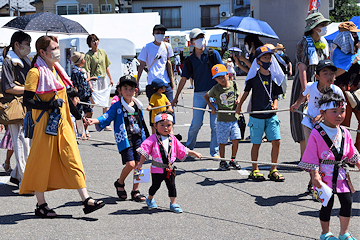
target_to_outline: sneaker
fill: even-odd
[[[146,198],[146,203],[149,209],[154,209],[158,208],[158,205],[156,204],[154,199],[148,200],[150,199]]]
[[[175,213],[182,213],[183,211],[179,205],[177,204],[170,204],[170,211],[173,211]]]
[[[237,161],[231,160],[233,161],[229,161],[229,165],[235,169],[238,170],[242,169],[241,168],[241,167],[238,163]]]
[[[222,160],[219,165],[219,170],[226,171],[231,169],[229,169],[230,167],[226,161]]]

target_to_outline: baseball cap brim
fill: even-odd
[[[329,68],[335,72],[337,71],[337,67],[333,65],[323,65],[325,66],[320,67],[322,68],[316,69],[316,74],[318,75],[321,70],[325,68]]]
[[[216,74],[211,78],[214,79],[215,79],[215,78],[220,76],[224,76],[228,73],[226,72],[220,72]]]

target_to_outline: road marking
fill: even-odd
[[[9,182],[10,178],[10,176],[0,176],[0,184],[5,184]]]

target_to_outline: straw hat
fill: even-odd
[[[74,62],[72,63],[76,65],[80,63],[81,63],[85,55],[83,52],[74,52],[72,56],[71,57],[71,61]]]
[[[349,31],[352,32],[360,32],[360,29],[357,29],[357,27],[353,22],[349,21],[341,23],[338,27],[339,28],[339,32]]]

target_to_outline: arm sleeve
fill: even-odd
[[[23,102],[25,106],[29,109],[35,109],[44,110],[46,111],[50,109],[54,109],[54,108],[50,102],[45,102],[34,100],[35,92],[25,90],[24,93],[23,98]]]
[[[144,46],[141,51],[138,57],[138,60],[140,60],[144,62],[147,62],[147,51],[146,46]]]
[[[166,45],[168,49],[168,56],[169,58],[174,56],[173,50],[172,46],[168,43],[166,43]]]
[[[71,76],[71,80],[73,83],[74,87],[78,88],[79,90],[79,81],[80,83],[79,78],[79,74],[74,72],[72,72]]]
[[[117,112],[117,108],[116,105],[118,104],[113,104],[108,111],[101,116],[97,118],[99,121],[99,122],[98,126],[100,127],[99,131],[100,131],[106,127],[106,126],[110,125],[113,120],[115,120]]]
[[[349,132],[345,129],[343,130],[346,131],[345,137],[347,138],[347,145],[349,146],[349,150],[347,156],[347,162],[351,164],[356,164],[359,160],[360,157],[359,154],[358,150],[356,148],[353,143],[352,138]]]
[[[182,144],[181,143],[176,137],[172,136],[172,139],[175,144],[176,158],[177,158],[181,161],[184,161],[186,158],[188,154],[189,149],[187,148]]]
[[[151,155],[152,151],[152,150],[154,147],[154,143],[155,143],[151,138],[150,136],[149,138],[148,138],[144,141],[143,142],[140,147],[136,150],[139,154],[143,155],[146,159],[147,160],[148,160],[150,155]]]
[[[186,64],[186,61],[192,61],[189,59],[185,59],[184,64],[182,71],[181,77],[186,77],[184,78],[188,79],[190,78],[190,74]]]
[[[111,65],[111,63],[108,57],[106,52],[105,51],[104,49],[103,51],[105,56],[105,60],[106,68],[110,66],[108,65]]]
[[[155,98],[155,94],[153,94],[150,99],[149,104],[149,105],[154,106],[155,106],[156,101]]]
[[[84,68],[86,71],[86,72],[90,73],[90,70],[91,58],[88,53],[85,55],[85,61]]]
[[[216,62],[219,64],[223,64],[224,66],[224,64],[218,51],[214,50],[215,58]]]
[[[207,92],[210,98],[211,97],[215,97],[215,89],[214,89],[216,85],[214,86]]]
[[[15,81],[14,76],[13,67],[11,61],[7,58],[5,58],[5,59],[2,66],[1,82],[3,90],[4,91],[8,89],[10,89],[16,86],[17,85],[13,82]]]
[[[82,119],[82,115],[81,114],[77,108],[76,105],[75,107],[71,99],[68,97],[69,106],[71,114],[74,116],[76,120],[80,120]]]
[[[253,79],[248,79],[250,80],[246,81],[246,84],[244,90],[246,92],[250,92],[251,88],[252,90],[253,80],[255,78],[251,78]]]
[[[309,94],[310,94],[310,88],[313,83],[311,81],[309,84],[308,82],[303,93],[301,94],[304,96],[305,96]]]
[[[313,129],[310,136],[309,135],[308,143],[302,158],[298,166],[302,169],[309,172],[309,171],[314,170],[319,170],[319,166],[318,145],[316,137],[316,134],[318,134],[316,129]]]

